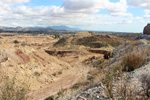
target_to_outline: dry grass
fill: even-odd
[[[135,87],[130,86],[130,84],[128,84],[126,79],[123,78],[122,70],[122,66],[117,66],[113,68],[106,72],[105,77],[103,77],[104,79],[103,78],[103,83],[106,87],[106,91],[108,98],[113,98],[113,100],[147,100],[148,97],[147,97],[145,89],[144,91],[137,99],[137,95],[138,96],[134,88]],[[115,87],[113,86],[114,82],[116,82],[116,80],[122,82],[120,83],[116,86]],[[118,83],[114,83],[116,84]],[[114,91],[115,89],[115,93]]]
[[[147,41],[147,44],[150,44],[150,41]]]
[[[98,66],[97,67],[101,69],[103,69],[105,66],[105,60],[103,59],[100,60],[100,65]]]
[[[134,40],[136,41],[131,41],[130,43],[132,46],[136,46],[140,44],[142,42],[138,41]]]
[[[123,67],[123,71],[132,71],[140,67],[146,63],[147,61],[147,56],[149,55],[149,51],[147,50],[140,50],[134,49],[133,52],[128,52],[124,58],[123,58],[121,63]]]
[[[134,47],[133,51],[129,51],[129,52],[125,54],[126,55],[122,58],[121,63],[119,62],[114,66],[115,65],[108,67],[110,68],[105,70],[105,63],[103,63],[97,68],[101,68],[101,74],[105,74],[102,76],[100,76],[104,79],[102,81],[103,83],[106,87],[107,96],[110,98],[115,98],[115,100],[147,100],[146,92],[143,92],[143,95],[139,97],[139,99],[135,98],[138,96],[135,89],[128,84],[128,80],[127,80],[121,77],[123,77],[123,72],[121,71],[132,71],[142,66],[147,63],[148,60],[149,62],[150,51],[149,53],[150,49],[149,47],[145,48],[138,48]],[[120,81],[122,83],[118,83],[121,85],[115,87],[115,94],[114,92],[113,85],[114,83],[117,84],[116,81]],[[135,41],[131,44],[134,46],[135,46],[139,44],[140,43]]]
[[[113,97],[112,90],[112,86],[113,78],[113,74],[109,72],[110,73],[107,73],[105,78],[105,82],[107,89],[107,94],[109,98],[112,98]]]
[[[150,56],[149,49],[150,48],[140,49],[135,48],[132,52],[130,51],[127,53],[125,57],[123,57],[121,63],[116,64],[116,66],[110,67],[109,70],[103,71],[103,73],[105,76],[103,78],[103,83],[106,87],[107,96],[110,98],[114,98],[115,96],[114,97],[113,87],[113,83],[114,81],[119,79],[121,81],[121,85],[116,87],[117,88],[116,91],[115,95],[117,95],[117,97],[115,99],[117,98],[117,100],[136,100],[136,98],[134,98],[138,95],[135,92],[134,88],[130,88],[130,84],[127,85],[127,80],[126,80],[122,78],[123,72],[121,71],[132,71],[140,67],[146,63],[148,59],[149,54]],[[144,98],[148,98],[144,95],[147,93],[143,93],[143,96],[138,100],[147,100]],[[103,66],[105,66],[104,64]]]
[[[9,77],[5,77],[4,79],[3,77],[3,84],[1,84],[1,85],[0,89],[1,87],[0,94],[0,100],[27,100],[26,94],[27,92],[27,87],[26,87],[22,84],[21,86],[17,86],[15,82],[15,78],[11,79]]]
[[[122,82],[120,86],[117,86],[117,90],[116,88],[117,92],[115,93],[116,95],[115,99],[120,100],[148,100],[148,97],[146,96],[146,92],[145,89],[142,93],[142,95],[137,95],[136,91],[135,91],[134,87],[131,87],[129,83],[127,86],[127,83]],[[126,81],[123,79],[121,79],[121,81]]]

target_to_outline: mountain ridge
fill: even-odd
[[[21,26],[14,27],[10,27],[0,26],[0,29],[3,30],[17,30],[15,31],[20,30],[41,30],[39,29],[45,30],[43,29],[48,30],[60,30],[73,31],[79,31],[82,29],[76,28],[72,28],[67,26],[61,25],[59,26],[53,26],[41,27],[37,26],[33,27],[19,27]]]

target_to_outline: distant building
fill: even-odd
[[[148,23],[147,26],[144,27],[143,34],[146,35],[150,35],[150,23]]]

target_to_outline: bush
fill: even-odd
[[[26,46],[28,44],[26,42],[22,42],[21,45],[22,46]]]
[[[113,53],[111,52],[106,52],[104,55],[104,59],[108,59],[113,57]]]
[[[144,55],[142,51],[134,51],[132,52],[133,53],[129,52],[127,54],[122,60],[123,71],[132,71],[140,67],[145,64],[147,59],[145,58],[147,58],[145,54]]]
[[[9,77],[5,77],[7,78],[4,78],[3,82],[5,83],[1,84],[0,90],[1,88],[0,93],[0,100],[27,100],[26,94],[27,92],[26,88],[23,87],[25,86],[17,86],[15,82],[15,78],[11,79]]]
[[[14,40],[13,43],[18,44],[20,42],[18,40]]]
[[[54,38],[55,39],[59,39],[60,37],[60,35],[54,35],[53,39]]]

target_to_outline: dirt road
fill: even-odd
[[[77,83],[82,80],[84,79],[81,79],[86,77],[84,76],[86,72],[87,71],[81,68],[79,70],[76,66],[76,68],[74,68],[71,70],[69,70],[73,72],[69,72],[62,76],[63,77],[58,77],[60,78],[56,81],[52,83],[48,86],[44,88],[42,88],[36,91],[32,92],[28,94],[29,98],[28,96],[28,100],[43,100],[48,97],[52,95],[55,95],[56,94],[63,89],[64,89],[68,88],[72,86],[76,83]]]

